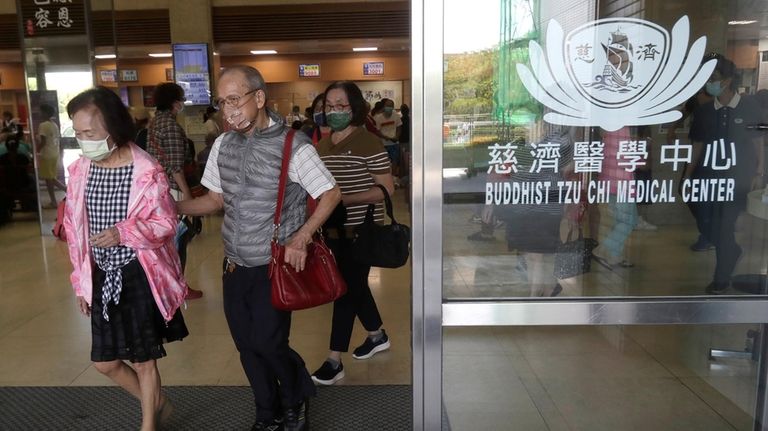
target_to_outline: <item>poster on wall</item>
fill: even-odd
[[[367,62],[363,64],[363,76],[384,76],[384,62]]]
[[[120,71],[120,81],[127,82],[134,82],[138,81],[138,75],[137,70],[133,69],[123,69],[121,70]]]
[[[110,70],[100,70],[99,73],[99,77],[102,83],[113,83],[117,81],[117,70],[113,69],[108,69]]]
[[[299,77],[320,77],[320,64],[299,64]]]
[[[402,81],[356,81],[356,83],[362,92],[364,99],[373,105],[378,101],[384,98],[390,99],[394,101],[396,107],[399,107],[403,102],[402,90],[403,86]]]
[[[208,51],[208,45],[204,43],[173,44],[173,71],[175,82],[184,89],[188,105],[207,105],[211,104],[210,73]]]
[[[156,86],[143,86],[142,89],[143,105],[146,107],[155,107],[155,103],[154,101],[153,94]]]

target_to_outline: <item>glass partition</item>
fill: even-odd
[[[499,430],[504,429],[535,430],[567,429],[572,430],[733,430],[746,431],[765,428],[755,426],[754,407],[757,402],[758,370],[756,340],[758,325],[713,325],[709,326],[497,327],[445,328],[443,340],[443,399],[445,410],[443,429],[463,430],[472,429]],[[733,350],[731,357],[722,357],[723,350]]]
[[[764,196],[764,142],[768,109],[768,53],[765,2],[629,0],[598,2],[587,0],[481,0],[470,8],[462,1],[448,0],[444,3],[443,142],[443,294],[446,300],[535,297],[753,295],[766,293],[768,195]]]
[[[79,149],[72,132],[71,123],[66,113],[66,105],[72,97],[93,85],[91,42],[88,35],[90,11],[88,1],[72,1],[66,2],[34,2],[20,1],[18,5],[20,24],[23,30],[23,53],[29,103],[28,122],[29,139],[33,145],[38,200],[42,234],[49,235],[56,218],[56,207],[65,195],[68,167],[79,155]]]

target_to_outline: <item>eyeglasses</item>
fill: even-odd
[[[350,104],[342,104],[332,105],[326,104],[325,107],[325,111],[326,113],[334,111],[337,112],[341,112],[345,110],[351,106]]]
[[[218,110],[223,110],[227,106],[234,108],[238,108],[242,106],[242,104],[247,103],[243,99],[250,95],[262,89],[258,88],[247,92],[241,96],[230,95],[225,98],[219,98],[215,100],[213,107]]]

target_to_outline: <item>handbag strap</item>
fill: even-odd
[[[285,192],[288,175],[289,165],[292,152],[292,144],[296,129],[290,129],[286,135],[283,153],[280,177],[279,177],[277,201],[273,225],[273,236],[272,241],[277,243],[279,233],[280,223]]]
[[[384,196],[385,207],[387,216],[391,219],[392,224],[397,224],[393,214],[393,207],[391,199],[389,194],[387,190],[383,185],[379,184],[374,184],[374,186],[379,188],[382,192]],[[375,204],[369,204],[366,213],[365,222],[373,222],[374,213],[375,209]]]

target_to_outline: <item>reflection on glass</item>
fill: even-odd
[[[755,409],[759,355],[752,355],[758,333],[755,325],[724,325],[717,326],[584,327],[444,328],[443,345],[443,399],[445,411],[443,429],[530,430],[566,429],[577,431],[680,430],[753,430]],[[724,358],[722,353],[737,353]]]
[[[762,294],[768,292],[766,277],[766,227],[768,199],[763,199],[764,124],[768,118],[768,80],[758,78],[765,63],[757,62],[759,46],[742,41],[760,37],[760,26],[737,31],[724,20],[715,25],[700,15],[700,2],[677,2],[671,17],[661,1],[599,3],[585,0],[482,0],[472,9],[457,1],[445,2],[444,111],[443,135],[444,195],[444,295],[449,298]],[[729,8],[728,16],[761,14],[752,5]],[[725,11],[723,1],[706,1],[712,12]]]

